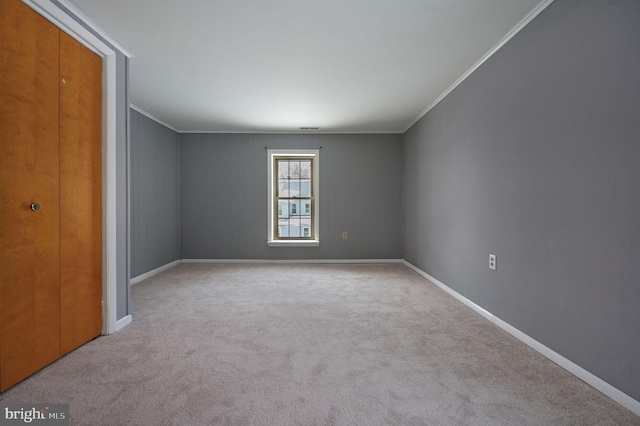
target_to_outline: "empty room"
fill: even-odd
[[[366,0],[336,1],[0,0],[0,424],[174,425],[640,425],[640,7],[638,0]]]

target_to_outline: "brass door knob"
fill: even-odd
[[[32,203],[30,206],[31,210],[34,211],[38,211],[40,208],[40,204],[38,203]]]

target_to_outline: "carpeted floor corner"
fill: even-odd
[[[72,425],[597,425],[640,425],[640,418],[510,336],[402,264],[233,264],[182,264],[132,287],[133,323],[120,332],[94,340],[0,395],[1,403],[70,403]]]

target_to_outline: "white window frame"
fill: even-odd
[[[319,185],[319,150],[313,150],[303,149],[299,150],[287,149],[267,149],[267,171],[268,193],[267,199],[268,203],[268,234],[268,238],[267,242],[270,247],[310,247],[319,246],[319,224],[320,220],[319,215],[320,208]],[[314,239],[294,239],[280,240],[275,238],[274,234],[277,224],[273,222],[279,218],[273,216],[277,211],[277,199],[274,197],[276,192],[274,187],[276,180],[274,174],[274,157],[312,157],[315,165],[312,169],[312,191],[314,198],[314,219],[312,222]]]

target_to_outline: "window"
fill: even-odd
[[[319,209],[318,184],[319,150],[268,150],[268,217],[268,245],[273,246],[319,246],[318,229],[318,213]]]

